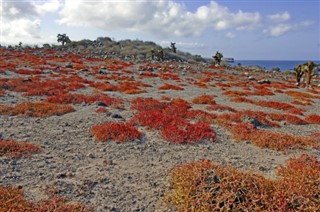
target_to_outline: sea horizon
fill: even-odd
[[[235,60],[233,61],[235,62],[229,63],[232,66],[236,66],[239,64],[241,64],[241,66],[259,66],[264,69],[266,70],[270,70],[277,67],[282,71],[290,70],[291,72],[293,69],[295,69],[293,68],[299,64],[307,63],[306,62],[310,60]],[[311,60],[312,61],[318,64],[320,64],[320,60]]]

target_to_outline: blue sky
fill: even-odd
[[[127,39],[136,39],[156,42],[164,47],[170,46],[170,42],[175,42],[178,49],[206,57],[210,57],[218,50],[222,52],[225,57],[233,57],[237,59],[296,60],[320,60],[320,0],[292,0],[288,1],[278,0],[228,0],[212,1],[204,0],[196,1],[164,0],[160,1],[154,0],[44,0],[0,0],[1,33],[0,38],[1,45],[17,44],[21,41],[26,44],[56,43],[56,34],[65,33],[73,40],[89,39],[93,40],[99,37],[110,37],[116,40]]]

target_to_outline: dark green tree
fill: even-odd
[[[173,52],[176,53],[177,49],[175,45],[177,43],[171,42],[171,45],[170,46]]]
[[[61,41],[62,45],[63,46],[66,44],[70,43],[71,41],[69,37],[65,34],[58,34],[57,37],[58,39],[56,40],[60,43]]]
[[[217,51],[215,55],[216,56],[213,56],[214,61],[215,65],[218,65],[218,67],[221,63],[223,56],[223,54],[218,51]]]

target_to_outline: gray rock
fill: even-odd
[[[117,114],[113,114],[112,117],[113,118],[118,119],[122,119],[123,117],[121,115]]]
[[[270,84],[271,83],[270,80],[266,79],[261,79],[263,80],[259,80],[258,83],[261,84]]]
[[[67,68],[73,68],[73,64],[70,62],[69,62],[64,66]]]
[[[98,73],[101,74],[107,74],[108,70],[104,67],[102,67],[100,68]]]

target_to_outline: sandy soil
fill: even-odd
[[[0,134],[2,139],[7,140],[27,141],[41,146],[42,151],[27,158],[11,159],[4,157],[0,157],[0,185],[23,186],[27,197],[35,201],[46,198],[46,192],[50,189],[72,202],[82,202],[93,207],[95,211],[165,211],[174,210],[165,207],[161,202],[161,198],[169,187],[169,171],[177,165],[202,159],[208,159],[223,165],[230,165],[242,170],[251,170],[264,175],[269,178],[274,178],[276,168],[285,163],[287,159],[305,152],[320,156],[319,150],[311,149],[290,151],[286,153],[256,147],[249,142],[245,143],[237,143],[232,140],[228,131],[221,127],[215,125],[211,125],[217,135],[217,142],[205,141],[194,145],[178,144],[171,144],[161,139],[159,133],[142,127],[138,129],[144,133],[143,139],[121,144],[113,142],[96,142],[89,130],[93,125],[109,121],[114,122],[128,120],[134,115],[134,111],[130,110],[129,101],[137,97],[152,97],[158,99],[162,96],[179,97],[191,101],[194,97],[204,94],[214,95],[217,103],[230,106],[240,110],[248,109],[271,112],[282,112],[268,108],[250,105],[250,104],[230,102],[228,97],[224,96],[219,87],[200,88],[188,84],[185,79],[200,76],[204,77],[199,73],[179,72],[182,82],[186,85],[182,91],[159,91],[158,87],[165,82],[159,78],[141,79],[154,87],[145,88],[147,93],[128,95],[117,92],[104,92],[122,98],[127,102],[124,110],[109,108],[107,113],[100,114],[95,112],[99,106],[95,104],[90,105],[86,104],[74,105],[77,111],[60,116],[54,116],[46,118],[39,118],[20,116],[0,116]],[[277,129],[268,129],[300,135],[308,135],[312,132],[320,131],[320,125],[294,125],[286,124]],[[28,100],[37,101],[41,99],[40,97],[27,97],[15,92],[7,92],[5,96],[0,97],[0,104],[11,105]],[[292,100],[288,96],[278,93],[274,96],[249,97],[253,99],[261,99],[288,102]],[[271,75],[261,72],[254,72],[256,78],[267,78],[272,81],[281,81],[283,77],[277,74]],[[306,115],[320,112],[320,100],[318,97],[313,105],[304,107],[307,111]],[[1,73],[1,77],[11,78],[18,76],[11,72]],[[226,73],[236,77],[241,74],[236,70],[230,70]],[[138,80],[137,65],[131,68],[135,73],[131,74]],[[91,94],[92,88],[82,89],[78,92]],[[206,105],[193,105],[194,109],[205,109]],[[205,66],[195,66],[191,68],[195,70],[204,69]],[[210,83],[220,82],[224,79],[213,79]],[[176,84],[175,80],[167,80],[166,83]],[[114,114],[119,114],[123,118],[113,118]],[[79,71],[79,76],[85,77],[85,74]],[[299,91],[306,91],[300,87]],[[93,75],[89,76],[93,80]]]

